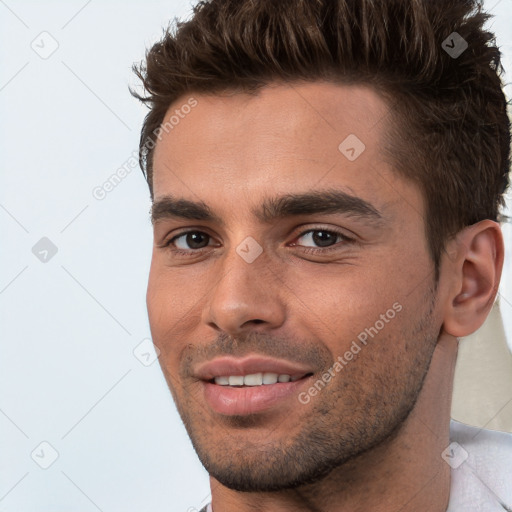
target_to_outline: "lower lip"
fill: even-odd
[[[285,400],[298,396],[298,391],[304,384],[308,378],[303,378],[293,382],[254,386],[241,387],[223,386],[208,382],[204,382],[204,396],[206,401],[215,412],[225,415],[247,415],[265,411],[277,405],[282,405]]]

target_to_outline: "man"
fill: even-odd
[[[147,295],[150,325],[164,375],[197,454],[210,475],[212,502],[207,509],[216,512],[247,511],[492,511],[512,508],[511,435],[484,431],[450,421],[451,392],[459,339],[481,327],[496,297],[503,261],[503,240],[497,220],[510,166],[510,126],[500,78],[500,54],[482,25],[489,17],[472,0],[214,0],[197,4],[189,21],[181,22],[148,52],[145,64],[135,69],[144,84],[146,96],[135,95],[151,107],[141,134],[141,164],[147,178],[153,203],[154,248]]]

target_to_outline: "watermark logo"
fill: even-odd
[[[157,360],[160,355],[160,350],[155,346],[150,338],[145,338],[134,348],[133,353],[137,360],[143,365],[147,367],[153,364]]]
[[[400,303],[396,302],[387,310],[385,314],[381,314],[378,320],[373,325],[365,329],[358,334],[357,339],[360,343],[355,340],[353,340],[349,350],[344,353],[343,356],[339,356],[331,367],[307,390],[298,394],[298,401],[302,404],[307,404],[311,401],[312,397],[316,396],[328,383],[340,373],[343,369],[362,349],[361,345],[366,346],[368,342],[368,337],[373,338],[389,324],[403,308]]]
[[[191,111],[194,107],[198,105],[198,101],[194,97],[190,97],[187,102],[181,105],[180,108],[175,109],[168,119],[152,132],[154,137],[146,141],[144,147],[146,151],[152,150],[156,145],[157,140],[161,140],[163,132],[168,133],[176,127]]]
[[[139,163],[139,155],[138,151],[133,151],[128,159],[101,185],[94,187],[92,191],[93,197],[101,202],[111,192],[126,178]],[[188,101],[179,108],[175,109],[174,113],[163,123],[153,131],[154,138],[147,140],[143,147],[143,151],[147,151],[154,148],[157,140],[161,140],[163,132],[168,133],[191,111],[193,107],[197,106],[198,102],[195,98],[191,97]]]
[[[457,59],[468,48],[468,44],[466,40],[457,32],[452,32],[442,43],[442,47],[453,59]]]
[[[42,31],[31,43],[31,48],[41,59],[45,60],[49,58],[58,49],[59,45],[58,41],[47,31]]]
[[[366,147],[364,143],[354,134],[351,134],[347,137],[339,144],[338,149],[349,161],[353,162],[365,151]]]
[[[42,263],[46,263],[50,261],[54,257],[58,251],[57,247],[50,239],[46,237],[42,237],[32,248],[32,252]]]
[[[236,251],[247,263],[252,263],[263,251],[263,249],[257,241],[253,237],[247,237],[237,246]]]
[[[138,151],[133,151],[128,159],[124,163],[124,164],[115,171],[101,186],[93,187],[92,194],[94,198],[101,201],[121,183],[131,172],[138,164]]]
[[[456,442],[453,442],[442,452],[441,456],[453,470],[462,465],[463,461],[464,463],[468,457],[468,453],[461,445]]]
[[[42,441],[31,453],[31,457],[34,461],[37,464],[43,469],[47,469],[56,461],[59,456],[59,454],[55,448],[47,441]]]

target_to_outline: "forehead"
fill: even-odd
[[[393,172],[392,167],[383,159],[382,142],[390,113],[388,104],[377,92],[366,86],[342,85],[324,82],[298,84],[275,84],[264,87],[255,94],[227,92],[220,95],[188,94],[170,106],[163,124],[171,119],[156,145],[153,162],[153,187],[155,200],[169,193],[191,199],[217,202],[221,206],[237,197],[250,201],[269,192],[303,192],[321,188],[338,188],[377,203],[404,201],[404,194],[413,194],[409,201],[421,201],[416,190]]]

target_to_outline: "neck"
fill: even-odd
[[[450,490],[450,468],[440,455],[449,444],[449,428],[454,371],[458,345],[456,338],[442,333],[435,349],[429,370],[415,406],[406,420],[392,438],[334,470],[322,481],[295,489],[271,493],[240,493],[227,488],[211,477],[212,502],[213,512],[250,512],[258,511],[289,512],[334,512],[374,510],[380,512],[417,512],[445,512],[448,506]]]

